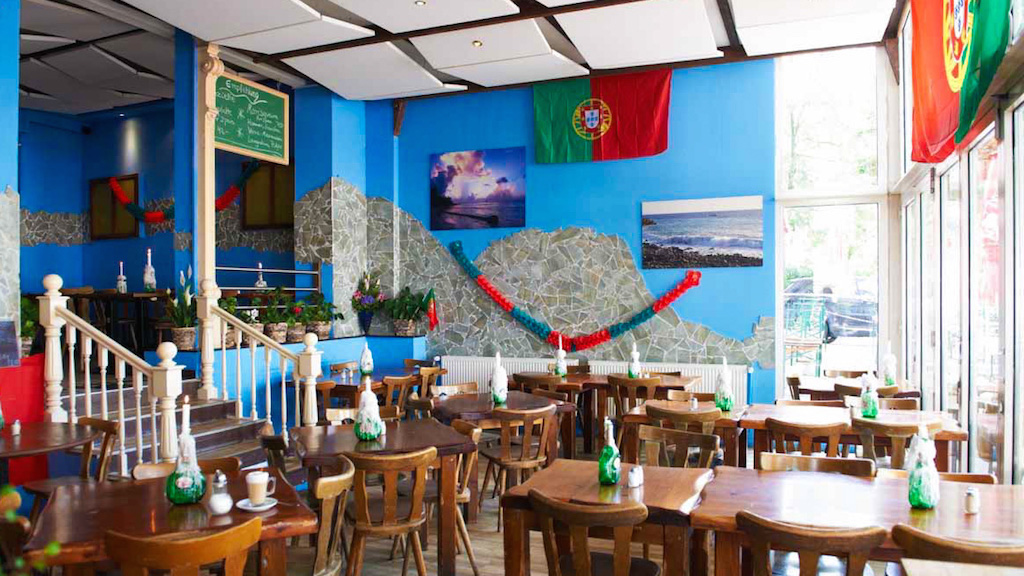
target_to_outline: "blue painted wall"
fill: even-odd
[[[739,339],[748,338],[758,317],[774,315],[774,62],[762,61],[675,71],[673,78],[669,149],[657,157],[607,162],[545,165],[535,164],[532,95],[528,88],[408,102],[399,143],[398,184],[400,206],[423,222],[429,222],[428,161],[430,153],[521,146],[527,148],[527,226],[549,231],[566,226],[587,227],[623,237],[639,263],[641,202],[649,201],[763,194],[764,198],[765,243],[764,264],[761,268],[704,269],[702,286],[683,297],[673,306],[684,319],[701,323],[724,335]],[[491,242],[520,229],[435,231],[442,244],[460,239],[473,259]],[[641,271],[652,294],[661,295],[682,278],[681,270]],[[757,370],[754,375],[754,400],[770,400],[774,395],[774,371]]]
[[[16,191],[19,191],[18,172],[18,134],[10,128],[18,126],[19,100],[19,57],[20,53],[19,34],[20,27],[19,2],[2,2],[0,6],[0,125],[7,129],[0,132],[0,193],[10,187]]]

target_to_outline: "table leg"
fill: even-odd
[[[664,531],[664,571],[667,576],[681,576],[687,574],[687,566],[689,563],[688,528],[681,526],[665,526]]]
[[[689,546],[690,550],[689,554],[690,558],[690,576],[708,576],[709,562],[709,542],[711,531],[693,529],[691,534]]]
[[[439,504],[437,511],[437,535],[438,539],[437,556],[438,567],[436,572],[440,576],[451,576],[455,575],[456,545],[456,465],[458,455],[442,456],[438,470]]]
[[[561,415],[561,438],[563,450],[562,458],[573,459],[575,455],[576,434],[575,433],[575,409]]]
[[[597,440],[596,446],[596,450],[599,451],[604,447],[604,422],[607,415],[607,399],[608,397],[606,388],[599,388],[597,391],[597,407],[596,416],[595,436]]]
[[[725,465],[732,466],[738,466],[739,453],[738,446],[738,428],[729,426],[731,427],[724,427],[716,428],[716,433],[721,437],[723,452],[723,461]]]
[[[465,516],[466,523],[476,523],[478,515],[480,497],[479,474],[479,457],[474,462],[468,480],[469,484],[470,498],[468,505],[468,510]]]
[[[715,576],[739,576],[741,571],[740,560],[741,541],[739,534],[731,532],[715,531]]]
[[[754,451],[753,449],[754,466],[755,470],[761,468],[759,455],[760,453],[769,451],[769,438],[767,430],[754,430]]]
[[[526,512],[520,509],[507,508],[503,509],[503,529],[505,576],[530,576],[530,558],[529,531],[526,522]]]
[[[635,464],[639,462],[639,447],[638,424],[631,422],[623,422],[623,431],[620,449],[621,451],[622,462]]]
[[[581,392],[580,401],[583,408],[582,414],[583,426],[583,448],[585,453],[590,454],[594,453],[594,410],[595,394],[593,389]]]
[[[940,472],[950,472],[950,455],[951,443],[947,440],[935,440],[936,452],[937,453],[935,462],[937,470]]]
[[[275,538],[277,539],[263,540],[259,542],[259,559],[257,569],[258,576],[286,576],[287,572],[286,567],[287,554],[286,547],[286,541],[282,538]]]
[[[748,433],[746,429],[740,428],[736,428],[736,435],[737,439],[736,444],[738,453],[737,456],[737,466],[743,468],[747,468],[747,441]]]

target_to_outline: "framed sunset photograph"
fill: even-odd
[[[525,147],[462,151],[430,155],[430,229],[435,230],[499,228],[521,227],[525,226],[526,179],[525,175],[526,157]]]

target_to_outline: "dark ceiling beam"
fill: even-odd
[[[885,32],[884,38],[897,38],[903,13],[907,4],[907,0],[896,0],[895,5]]]
[[[735,23],[735,20],[728,0],[717,0],[717,4],[724,24],[731,47],[736,48],[742,48]]]
[[[592,10],[646,1],[648,0],[591,0],[593,1],[554,7],[544,7],[523,9],[519,13],[484,19],[398,33],[384,32],[371,37],[329,44],[256,57],[255,62],[267,62],[334,51],[362,46],[378,44],[458,31],[539,18],[545,18],[562,14]]]
[[[395,101],[411,101],[456,96],[467,94],[531,87],[537,85],[568,80],[575,78],[596,78],[615,75],[666,69],[682,69],[743,62],[771,59],[783,56],[828,52],[865,47],[876,47],[883,46],[883,41],[805,50],[774,54],[748,56],[742,48],[728,47],[719,49],[725,54],[721,57],[625,68],[592,70],[589,75],[579,77],[565,78],[490,87],[470,88],[464,91],[424,95],[399,99]]]

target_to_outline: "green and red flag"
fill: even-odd
[[[535,124],[536,163],[562,163],[622,159],[656,155],[666,150],[668,145],[668,120],[671,91],[671,70],[652,71],[585,79],[578,79],[535,85],[533,89]]]
[[[439,322],[436,307],[436,301],[434,289],[430,289],[429,293],[424,297],[424,301],[426,304],[426,313],[429,323],[429,330],[432,331],[438,326]]]
[[[982,99],[1004,55],[1008,39],[1010,0],[911,0],[912,35],[912,55],[914,106],[912,132],[912,161],[932,163],[943,161],[969,132]]]

